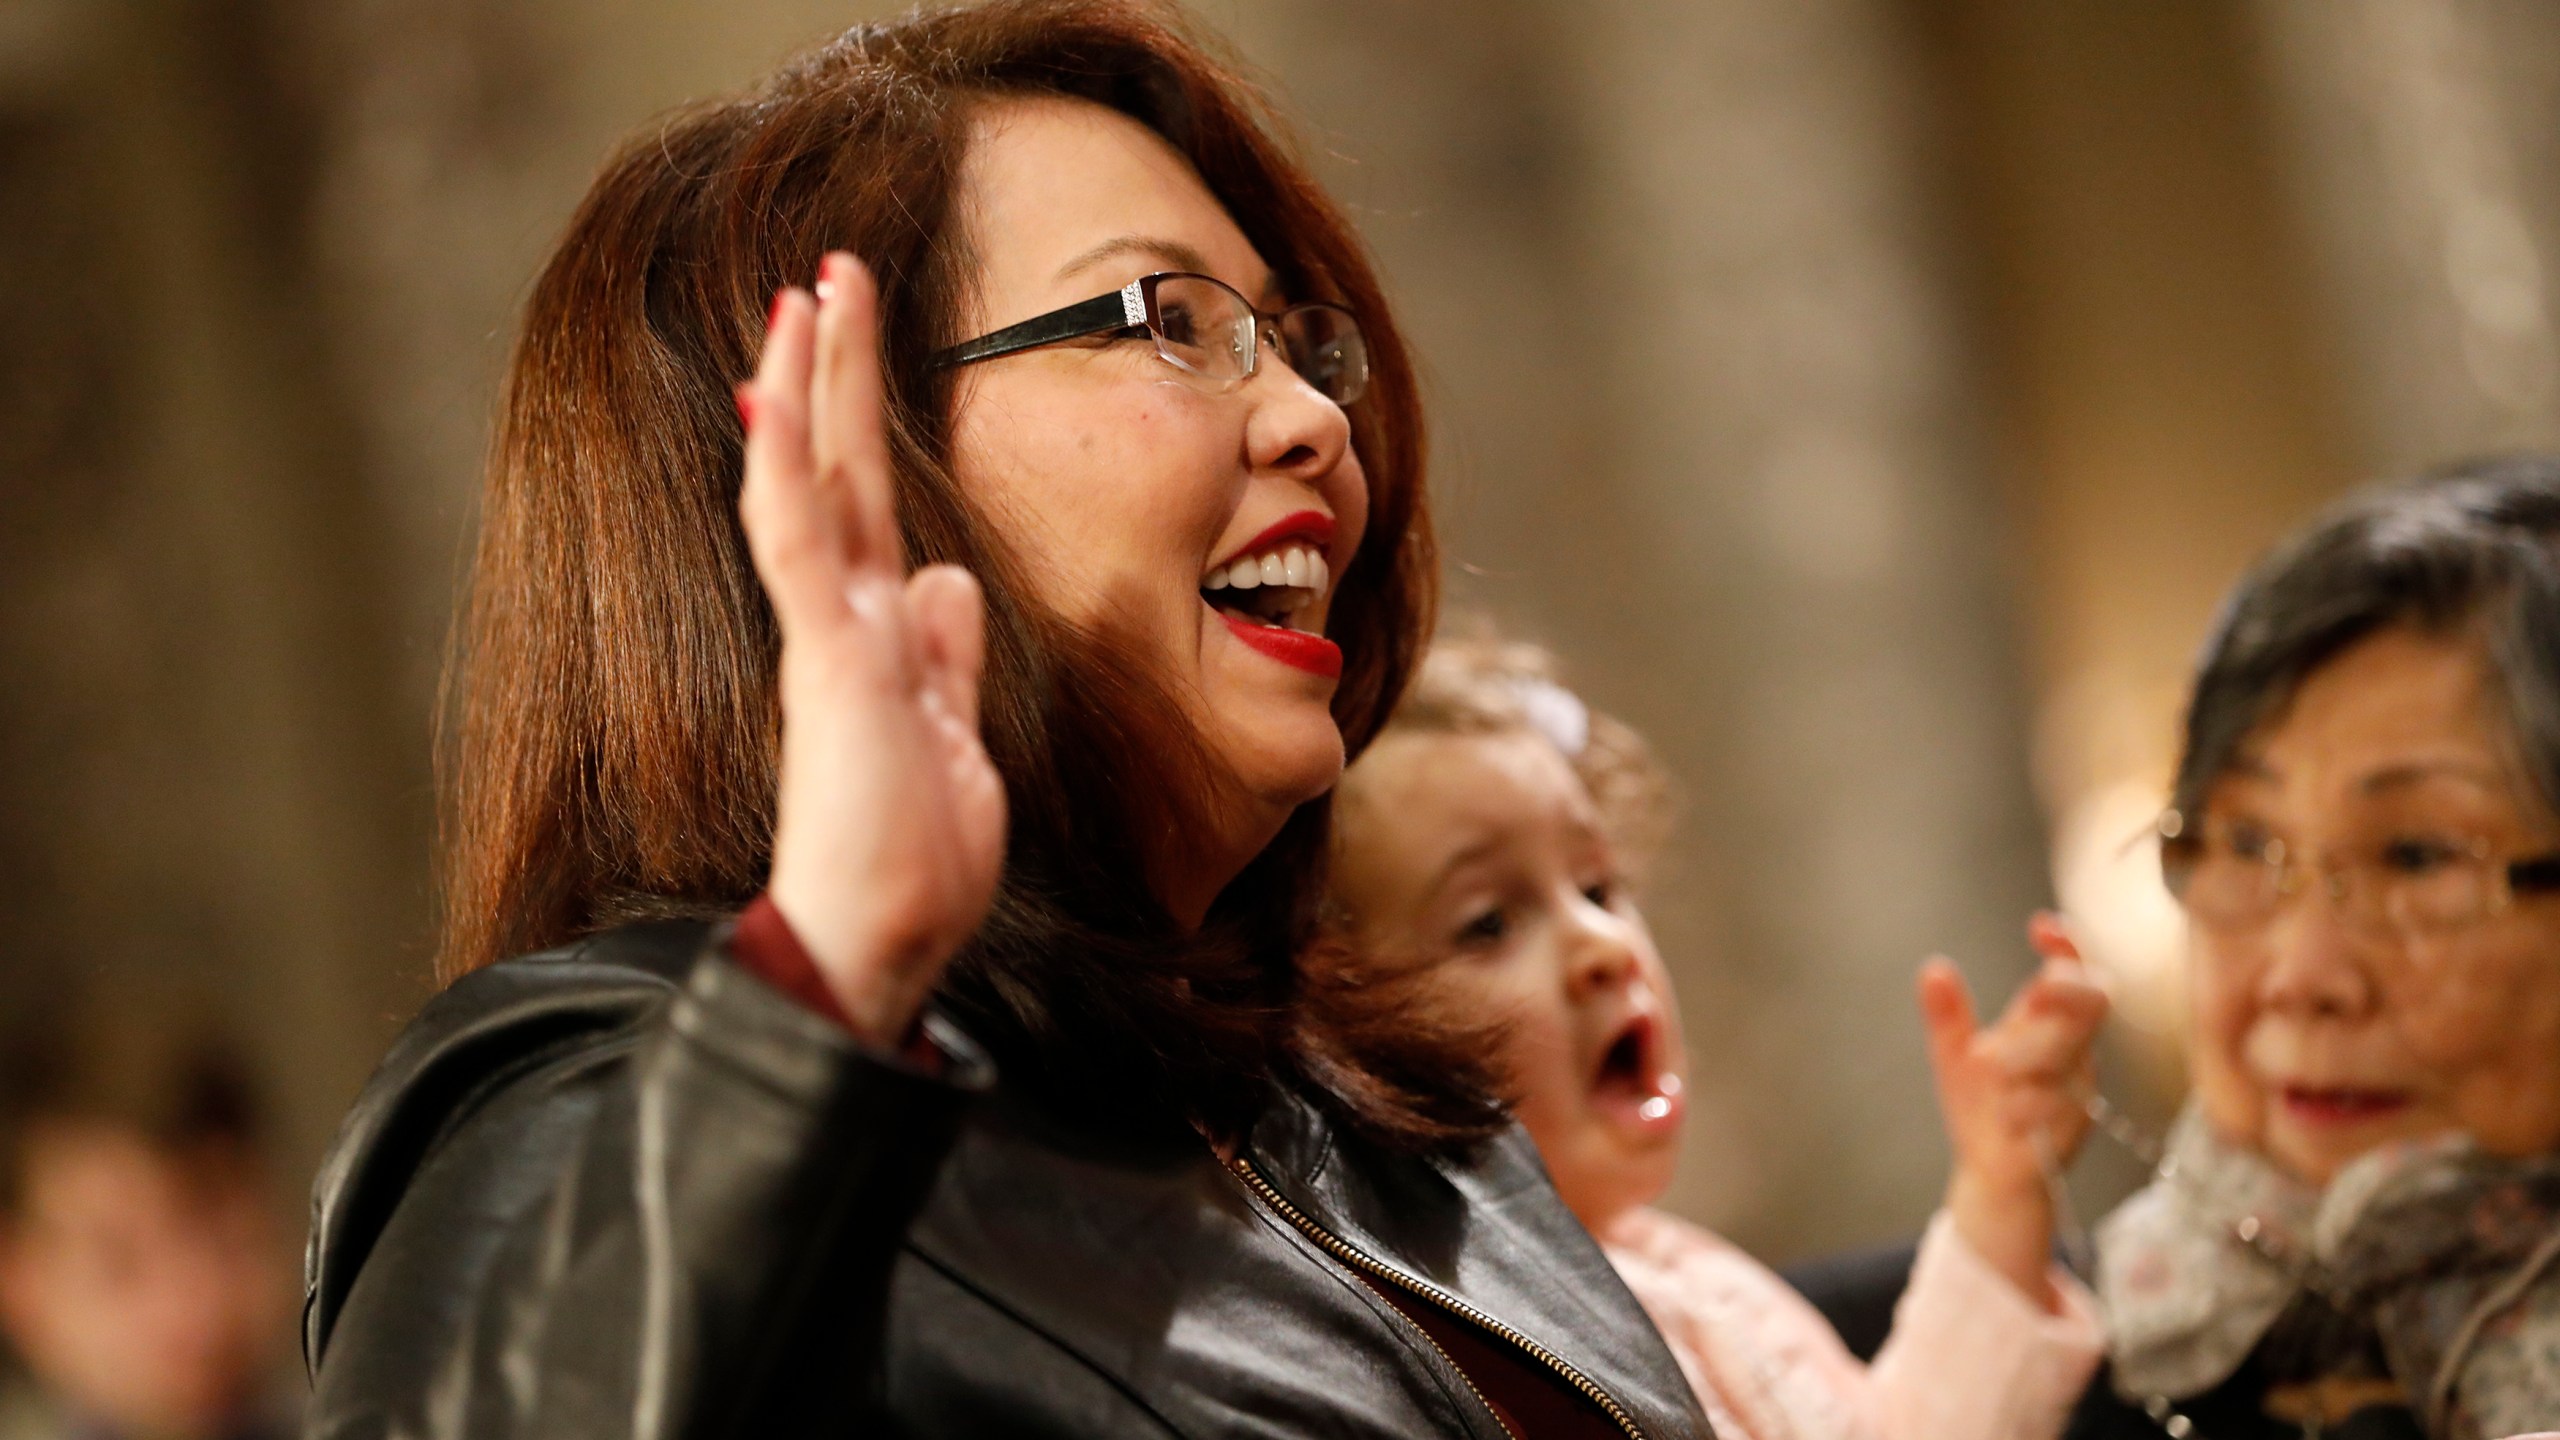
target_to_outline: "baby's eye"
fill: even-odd
[[[1508,933],[1508,916],[1498,907],[1486,911],[1467,921],[1461,928],[1457,937],[1459,943],[1478,945],[1498,942]]]

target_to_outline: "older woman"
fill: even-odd
[[[2560,462],[2528,457],[2466,467],[2351,502],[2269,557],[2242,583],[2206,653],[2189,711],[2173,809],[2163,823],[2165,876],[2193,922],[2194,1096],[2160,1160],[2158,1177],[2100,1227],[2100,1292],[2111,1324],[2114,1390],[2163,1424],[2216,1437],[2422,1430],[2439,1440],[2550,1429],[2560,1422],[2560,529]]]
[[[2560,1428],[2560,744],[2560,460],[2522,458],[2477,465],[2357,498],[2273,553],[2245,578],[2206,650],[2190,707],[2173,808],[2163,822],[2165,875],[2193,921],[2194,1098],[2157,1158],[2157,1177],[2098,1227],[2099,1282],[2112,1360],[2065,1432],[2076,1440],[2475,1437]],[[1793,1276],[1854,1343],[1870,1348],[1899,1271],[1890,1257],[1862,1257]],[[2037,928],[2048,955],[2069,949],[2058,929]]]

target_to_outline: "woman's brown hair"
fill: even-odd
[[[1316,931],[1329,805],[1306,805],[1191,932],[1173,924],[1144,881],[1146,842],[1178,833],[1216,778],[1144,658],[1042,611],[949,470],[953,378],[929,357],[959,339],[972,267],[955,191],[973,117],[1005,97],[1064,96],[1102,104],[1147,124],[1187,157],[1293,298],[1342,302],[1362,317],[1373,376],[1350,421],[1371,489],[1369,532],[1341,578],[1328,629],[1346,655],[1333,713],[1354,753],[1383,723],[1430,628],[1437,566],[1423,489],[1424,431],[1412,365],[1364,250],[1345,218],[1285,146],[1269,106],[1164,5],[1147,0],[1000,0],[858,28],[796,60],[751,93],[684,112],[634,139],[608,162],[533,289],[506,388],[453,678],[440,970],[448,977],[637,918],[724,915],[754,897],[767,876],[776,779],[778,638],[736,519],[743,442],[729,391],[753,370],[772,293],[808,279],[828,249],[858,253],[880,280],[887,425],[910,559],[968,566],[990,593],[983,730],[1012,801],[1005,881],[987,924],[955,961],[941,1001],[995,1052],[1016,1093],[1043,1092],[1070,1106],[1239,1126],[1277,1085],[1294,1085],[1379,1139],[1408,1146],[1464,1141],[1496,1123],[1477,1069],[1458,1055],[1405,1053],[1333,998],[1303,993],[1293,958]]]

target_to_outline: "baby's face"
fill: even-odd
[[[1535,733],[1391,734],[1366,753],[1348,777],[1337,806],[1336,894],[1362,947],[1385,958],[1427,960],[1426,1001],[1468,1019],[1498,1018],[1509,1026],[1503,1064],[1518,1102],[1515,1112],[1540,1149],[1565,1202],[1592,1227],[1658,1196],[1670,1181],[1680,1134],[1686,1059],[1669,981],[1644,920],[1624,886],[1590,796],[1561,753]]]

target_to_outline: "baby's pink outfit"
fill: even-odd
[[[2054,1440],[2099,1361],[2103,1342],[2094,1302],[2084,1287],[2058,1267],[2052,1276],[2060,1313],[2047,1314],[1970,1249],[1942,1211],[1927,1227],[1889,1338],[1871,1366],[1851,1356],[1827,1321],[1778,1276],[1721,1238],[1662,1212],[1640,1208],[1607,1225],[1599,1234],[1605,1252],[1664,1336],[1722,1440]]]

